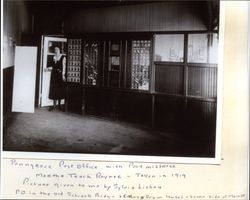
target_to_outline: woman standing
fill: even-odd
[[[60,49],[57,45],[54,49],[55,53],[53,60],[51,76],[50,85],[49,95],[49,99],[52,99],[53,101],[53,107],[50,108],[49,111],[53,111],[56,107],[58,101],[58,107],[60,110],[61,106],[61,100],[64,99],[65,99],[66,93],[66,89],[65,85],[66,77],[65,75],[66,71],[66,57],[61,54]]]

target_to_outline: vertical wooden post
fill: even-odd
[[[110,55],[111,49],[110,51],[111,47],[111,40],[109,40],[108,43],[108,58],[107,56],[108,62],[108,66],[107,71],[108,69],[107,77],[108,75],[107,80],[107,86],[110,87],[110,74],[109,76],[110,72],[109,73],[111,63],[110,62]]]
[[[151,94],[152,98],[152,110],[151,114],[152,112],[151,119],[151,125],[153,129],[155,125],[155,94]]]
[[[121,88],[121,74],[123,65],[122,67],[122,61],[124,57],[122,54],[123,42],[121,39],[119,45],[120,43],[120,45],[119,49],[120,47],[119,58],[120,59],[119,66],[120,64],[119,69],[119,77],[118,88]]]
[[[151,119],[151,125],[153,129],[155,125],[155,93],[154,95],[155,89],[155,73],[154,56],[154,49],[155,39],[155,35],[154,35],[151,41],[151,52],[150,57],[151,61],[150,64],[151,62],[150,73],[150,93],[152,98]]]
[[[127,80],[126,82],[127,76],[126,77],[127,72],[127,58],[128,60],[127,56],[127,52],[128,46],[127,48],[128,43],[127,45],[127,40],[125,40],[125,51],[124,66],[124,88],[126,88],[126,86]]]
[[[82,38],[81,40],[81,59],[80,70],[82,70],[81,75],[80,83],[81,87],[81,100],[82,98],[81,103],[82,101],[81,110],[81,114],[85,114],[85,88],[82,86],[86,83],[85,80],[86,80],[85,77],[86,79],[85,71],[84,58],[85,54],[84,50],[85,44],[85,42]]]
[[[188,33],[184,34],[184,76],[183,78],[184,82],[183,80],[184,84],[183,86],[184,102],[184,111],[185,113],[187,108],[187,104],[188,88],[188,63],[187,65],[188,61],[188,34],[186,34]]]
[[[66,82],[66,92],[65,105],[65,112],[68,112],[69,111],[68,106],[69,90],[68,87],[68,82]]]
[[[106,42],[104,39],[103,44],[103,48],[102,63],[102,87],[106,86],[105,85],[105,66],[106,52]]]

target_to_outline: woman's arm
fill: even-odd
[[[51,67],[46,67],[44,70],[44,72],[47,72],[52,71],[52,67],[50,66]]]

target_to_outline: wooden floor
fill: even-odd
[[[20,113],[13,113],[8,120],[6,127],[4,127],[4,137],[3,148],[7,151],[20,151],[43,152],[87,153],[115,154],[138,155],[150,155],[173,156],[203,156],[210,157],[210,152],[209,145],[199,141],[195,142],[184,139],[176,134],[153,130],[149,127],[101,118],[89,116],[85,116],[63,112],[58,110],[50,112],[46,109],[36,109],[34,114]]]

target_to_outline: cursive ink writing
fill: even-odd
[[[49,164],[37,163],[33,163],[29,162],[17,161],[16,159],[12,159],[10,160],[11,166],[20,167],[22,167],[34,169],[52,169],[52,166]]]

